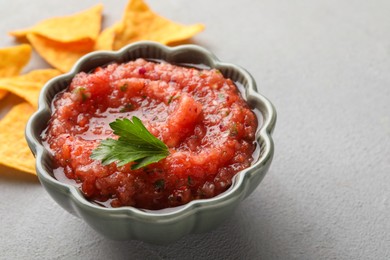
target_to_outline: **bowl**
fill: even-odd
[[[71,71],[49,81],[43,88],[40,94],[38,111],[32,115],[26,127],[26,138],[29,146],[36,158],[36,169],[39,180],[46,190],[57,203],[70,213],[85,220],[88,225],[106,237],[116,240],[138,240],[155,244],[167,244],[173,242],[190,233],[200,233],[209,231],[215,228],[228,217],[242,200],[251,194],[261,181],[269,168],[274,154],[274,147],[271,135],[276,121],[276,112],[273,106],[265,97],[258,93],[256,83],[250,74],[242,68],[232,64],[219,61],[217,57],[204,48],[194,45],[183,45],[175,47],[169,47],[153,42],[144,41],[131,44],[118,51],[101,51],[90,53],[83,57],[76,63]],[[250,106],[261,114],[260,126],[256,133],[256,139],[260,146],[258,159],[248,168],[239,172],[235,175],[230,188],[216,197],[208,199],[195,200],[181,206],[159,210],[145,210],[132,207],[106,208],[92,203],[85,198],[79,188],[59,181],[53,177],[52,158],[49,152],[42,144],[41,133],[46,128],[51,115],[51,102],[56,94],[68,87],[73,77],[80,72],[88,72],[97,67],[113,62],[123,63],[140,57],[148,59],[157,59],[166,61],[170,63],[215,68],[221,71],[224,76],[243,86],[242,96],[248,102]]]

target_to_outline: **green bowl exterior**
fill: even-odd
[[[107,237],[116,240],[129,240],[134,239],[156,244],[167,244],[173,242],[190,233],[200,233],[210,231],[216,227],[232,214],[237,205],[253,191],[260,183],[270,166],[274,152],[274,147],[271,135],[276,122],[276,112],[272,104],[263,96],[258,93],[255,81],[249,73],[242,68],[232,64],[220,62],[213,54],[201,47],[194,45],[183,45],[175,47],[169,47],[153,42],[144,41],[129,45],[116,52],[110,51],[101,51],[88,54],[79,60],[69,73],[54,78],[45,85],[40,94],[38,111],[30,119],[26,128],[26,138],[30,148],[36,157],[36,169],[40,182],[55,201],[70,213],[83,219],[95,230]],[[86,200],[78,188],[58,181],[53,176],[51,165],[51,154],[43,147],[40,135],[46,127],[51,114],[51,103],[56,93],[66,88],[77,73],[82,71],[87,72],[99,66],[114,62],[126,62],[140,57],[151,59],[157,59],[176,64],[201,65],[218,69],[227,77],[243,85],[245,89],[244,97],[250,105],[260,111],[263,118],[261,126],[256,136],[261,148],[259,159],[250,167],[236,174],[231,187],[223,193],[213,198],[201,200],[195,200],[183,206],[158,210],[144,210],[131,207],[109,208],[98,206]]]

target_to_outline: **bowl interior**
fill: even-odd
[[[259,121],[259,125],[256,138],[259,145],[256,162],[249,168],[236,175],[230,188],[222,194],[210,199],[201,200],[204,205],[226,195],[236,186],[241,184],[246,174],[250,175],[258,172],[253,170],[272,159],[273,149],[273,143],[269,139],[275,123],[276,117],[272,104],[262,96],[257,93],[257,86],[251,75],[239,66],[221,62],[211,53],[200,47],[193,45],[187,45],[171,48],[150,42],[146,42],[141,44],[134,44],[124,48],[117,52],[112,52],[102,51],[91,53],[81,58],[69,73],[60,76],[53,79],[46,84],[41,93],[39,103],[39,110],[30,120],[27,128],[26,135],[30,147],[34,154],[43,153],[37,158],[41,158],[41,162],[37,162],[43,170],[41,178],[50,178],[56,185],[67,186],[67,184],[61,183],[54,179],[52,167],[52,159],[50,154],[47,150],[43,148],[41,134],[46,127],[51,115],[51,103],[55,95],[68,87],[73,77],[80,72],[89,72],[99,66],[103,66],[113,62],[121,63],[140,58],[160,60],[175,64],[186,66],[193,66],[199,68],[215,68],[221,71],[224,76],[234,81],[240,90],[243,97],[254,110],[258,117]],[[146,210],[134,209],[136,210],[148,213],[158,213],[169,214],[197,205],[199,200],[182,206],[160,210]],[[104,208],[104,210],[116,210],[118,209]],[[75,187],[67,187],[71,190]]]

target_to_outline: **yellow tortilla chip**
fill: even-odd
[[[112,26],[102,31],[102,32],[96,40],[94,49],[97,50],[113,50],[113,48],[115,36],[122,28],[123,24],[121,23],[117,23]]]
[[[78,43],[60,43],[46,38],[38,35],[30,34],[27,37],[31,44],[40,55],[50,64],[54,67],[63,72],[69,71],[77,60],[84,55],[91,51],[88,46],[84,46]]]
[[[126,8],[124,16],[121,21],[122,25],[121,28],[117,28],[114,39],[113,48],[115,51],[130,43],[141,40],[147,40],[159,42],[163,44],[167,44],[191,38],[194,35],[200,32],[204,29],[204,25],[200,24],[196,24],[187,26],[175,23],[154,13],[146,4],[143,0],[130,0],[130,1]]]
[[[0,78],[7,77],[18,76],[21,71],[25,65],[29,62],[31,55],[32,49],[30,45],[26,44],[21,44],[21,45],[5,48],[0,49]],[[8,91],[0,90],[0,101],[7,93]]]
[[[46,82],[52,78],[61,74],[61,72],[57,70],[53,69],[43,69],[41,70],[36,70],[21,76],[6,78],[0,78],[0,90],[5,90],[10,92],[24,99],[29,102],[32,107],[37,108],[38,104],[38,100],[39,92]]]
[[[1,90],[0,91],[0,100],[4,98],[8,93],[7,91]]]
[[[103,6],[99,4],[87,10],[73,15],[61,17],[50,18],[39,23],[31,28],[27,29],[10,32],[10,34],[22,41],[26,39],[28,34],[35,34],[56,41],[65,43],[74,42],[82,42],[89,45],[92,49],[94,42],[98,36],[101,28],[102,12]]]
[[[58,76],[58,75],[62,74],[59,70],[53,69],[40,69],[38,70],[34,70],[30,72],[19,76],[14,78],[16,78],[25,81],[29,81],[38,83],[42,85],[43,86],[46,82],[54,77]]]
[[[0,77],[7,77],[19,75],[24,66],[29,62],[31,55],[32,49],[30,45],[26,44],[21,44],[21,45],[10,47],[0,49]]]
[[[36,174],[35,167],[35,160],[26,142],[24,135],[26,124],[30,115],[34,112],[34,108],[27,103],[22,103],[13,107],[0,122],[0,164],[32,174]]]

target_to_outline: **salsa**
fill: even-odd
[[[42,135],[45,145],[53,155],[54,173],[57,179],[71,182],[79,187],[88,199],[107,207],[132,206],[145,209],[159,209],[182,205],[194,199],[210,198],[223,192],[231,186],[233,176],[239,171],[249,167],[254,159],[253,154],[256,148],[255,135],[259,120],[242,97],[237,87],[232,80],[225,78],[217,69],[202,69],[174,65],[164,62],[139,59],[121,64],[115,63],[100,67],[89,73],[81,72],[75,76],[66,90],[56,95],[52,104],[53,112],[47,128]],[[120,167],[115,162],[105,166],[99,161],[90,158],[92,151],[105,139],[110,138],[117,139],[108,123],[120,118],[130,118],[134,116],[138,117],[149,131],[168,146],[169,154],[165,159],[136,170],[131,169],[132,162]]]

